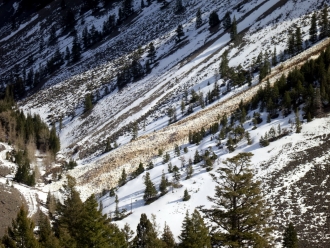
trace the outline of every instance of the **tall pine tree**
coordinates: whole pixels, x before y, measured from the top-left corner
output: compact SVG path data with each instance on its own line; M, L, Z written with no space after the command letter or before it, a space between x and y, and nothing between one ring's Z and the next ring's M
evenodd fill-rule
M311 20L311 26L309 32L310 36L310 40L313 44L314 43L317 41L317 20L316 13L313 13Z
M283 234L283 248L298 248L298 242L297 233L293 224L290 222L289 226L286 228Z

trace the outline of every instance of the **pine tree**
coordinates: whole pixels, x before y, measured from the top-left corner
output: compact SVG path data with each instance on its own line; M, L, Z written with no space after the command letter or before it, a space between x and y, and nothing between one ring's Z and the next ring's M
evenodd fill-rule
M146 187L143 198L144 198L145 201L149 200L151 198L155 197L157 195L157 191L153 183L150 178L150 174L151 173L147 172L144 179L144 183Z
M286 228L283 234L283 248L298 248L298 242L297 233L293 224L290 222L289 226Z
M173 171L174 175L173 173L173 178L176 184L177 183L180 181L181 177L181 175L179 171L179 169L176 165L173 167Z
M175 248L176 246L175 240L172 232L171 231L169 226L168 226L165 221L164 229L162 234L161 239L163 242L163 248Z
M38 240L41 247L58 248L60 247L58 239L55 236L51 228L50 222L47 216L42 213L42 211L40 211L39 216L39 220L38 227L39 225L38 234L39 239Z
M184 6L183 8L182 0L176 0L174 12L177 14L178 14L184 11Z
M115 209L115 217L118 218L120 217L119 205L119 201L117 193L115 196L115 206L116 204Z
M92 94L89 93L85 95L84 108L84 112L86 112L90 111L93 107L92 98Z
M301 28L299 27L296 28L295 37L295 41L294 39L295 43L295 49L296 53L298 53L302 51L303 49L303 43L301 33Z
M81 227L79 230L78 247L88 248L89 247L108 248L123 247L127 247L126 241L124 235L116 225L111 223L109 219L107 219L106 215L102 215L101 211L98 208L98 204L93 194L83 203L83 215L81 221Z
M133 243L132 247L135 248L150 248L161 247L162 243L162 241L157 237L157 233L153 225L149 219L148 219L146 214L141 214L141 215L139 224L137 226L136 235L132 243Z
M295 115L296 115L295 120L296 133L300 133L302 128L301 125L300 118L299 120L299 115L298 110Z
M122 186L126 184L127 176L127 175L124 167L122 171L121 178L119 180L119 186Z
M209 235L208 230L204 223L203 219L197 210L195 209L190 219L188 212L188 210L182 224L182 228L181 233L179 237L180 242L179 247L186 248L184 247L199 248L201 247L206 248L211 248L210 236Z
M271 214L271 210L267 208L260 189L261 182L253 180L252 170L250 168L252 153L241 153L233 157L226 159L224 167L218 169L219 177L213 174L213 178L217 183L215 190L216 192L214 197L207 197L213 203L213 207L209 209L201 208L207 219L216 224L212 228L211 232L212 240L212 244L216 246L220 244L223 246L238 247L243 247L247 245L255 247L267 247L271 229L267 227L267 221Z
M196 14L196 25L195 23L196 29L197 29L202 26L202 24L203 20L202 22L201 11L199 7Z
M272 66L276 66L278 62L277 61L277 56L276 47L274 47L274 49L272 57Z
M326 3L324 7L322 10L321 21L320 38L322 39L329 36L330 26L329 27L328 12L328 7Z
M230 13L228 12L227 12L224 17L223 22L224 29L226 30L230 28L232 24L231 21Z
M178 145L176 143L175 145L175 149L174 149L176 156L180 156L180 149Z
M181 41L181 37L183 37L185 35L183 29L182 25L180 24L179 24L176 30L177 36L177 42L180 42Z
M28 212L24 209L23 205L19 211L16 218L12 222L12 226L7 228L7 234L3 237L2 241L5 246L5 247L12 248L33 248L38 247L38 242L36 238L35 239L33 231L34 229L34 225L33 221L29 218L27 216Z
M72 62L76 62L80 60L81 54L81 46L77 35L75 35L73 40L71 52L71 58Z
M68 47L66 47L66 49L65 58L64 56L65 60L69 62L71 57L71 55L70 51Z
M311 21L311 26L309 32L310 36L310 40L313 44L314 43L317 41L317 20L316 13L313 13Z
M212 11L209 17L209 24L211 28L214 27L220 23L219 17L217 13L214 11Z
M188 201L191 197L188 192L187 189L185 189L183 199L183 201Z
M230 72L228 56L228 50L227 50L222 54L221 59L221 61L219 67L219 73L220 73L222 78L225 80L227 80L229 77Z
M148 55L147 55L150 59L150 63L153 63L156 57L156 51L154 46L152 42L149 44L148 51Z
M159 189L161 193L161 195L163 195L167 193L167 179L166 179L164 171L162 171L161 181L159 187Z
M231 34L231 39L235 42L237 39L237 34L238 36L237 29L237 24L236 17L234 16L231 27L231 31L230 36Z

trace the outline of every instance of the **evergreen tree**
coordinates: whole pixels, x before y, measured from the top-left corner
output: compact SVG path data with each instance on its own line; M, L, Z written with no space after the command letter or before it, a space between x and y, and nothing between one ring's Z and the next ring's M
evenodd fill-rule
M164 171L162 171L161 181L159 187L159 189L161 193L161 195L163 195L167 193L167 179L166 179Z
M141 8L142 10L145 6L144 0L141 0Z
M188 201L191 197L188 192L187 189L185 189L183 199L183 201Z
M151 173L147 172L144 179L144 183L146 187L143 198L144 198L145 202L146 201L151 198L155 197L157 195L157 191L153 183L150 178L150 174Z
M174 12L177 14L178 14L184 11L184 6L183 8L182 0L176 0Z
M228 50L227 50L222 54L221 59L220 65L219 67L219 71L221 75L221 77L225 80L227 80L229 77L230 72L228 56Z
M207 248L211 248L210 236L209 235L208 230L204 223L203 219L197 210L195 209L190 219L188 212L188 210L182 224L182 228L181 233L179 237L180 242L179 247L186 248L184 247L197 248L201 248L199 247Z
M70 61L71 54L69 49L70 48L66 47L65 57L64 57L66 61Z
M175 145L175 149L174 149L176 156L180 156L180 149L178 145L176 143Z
M202 26L202 24L203 20L202 22L201 11L199 7L196 14L196 25L195 23L196 29L197 29Z
M179 169L176 165L173 167L173 171L174 175L173 173L173 178L176 184L177 183L180 181L181 177L181 175L179 171Z
M92 98L92 94L89 93L85 95L84 108L84 112L86 112L90 111L93 107Z
M300 113L296 112L295 123L296 121L295 125L296 129L296 133L300 133L302 128L301 125L301 123L299 118L299 114Z
M322 10L321 21L320 38L322 39L329 36L330 26L329 27L328 12L328 7L326 3L324 7Z
M73 40L71 52L71 58L72 62L76 62L80 60L81 54L81 48L80 43L78 39L78 37L79 36L75 35Z
M235 42L237 39L237 34L238 36L237 29L237 24L236 17L234 16L231 27L231 31L230 36L231 34L231 39Z
M87 248L91 247L102 248L108 248L127 247L126 241L124 235L116 225L111 223L109 219L107 219L106 215L102 215L101 211L98 209L98 205L94 195L92 195L83 203L83 214L82 218L80 231L78 239L78 247Z
M228 12L227 12L224 17L223 22L224 29L226 30L230 28L232 24L231 21L230 13Z
M12 226L7 228L7 234L3 237L2 241L5 246L5 247L12 248L34 248L38 247L38 242L36 238L35 239L33 231L34 229L34 225L33 221L29 218L27 216L28 212L24 209L23 205L19 211L16 218L12 222Z
M217 183L215 196L207 198L215 205L210 209L201 208L207 219L216 224L212 228L211 232L212 240L212 244L215 246L243 247L246 245L256 247L267 247L269 234L271 229L267 227L267 221L271 214L270 210L266 208L266 204L262 196L260 186L261 182L253 180L252 170L250 168L250 158L254 155L251 153L241 153L231 158L229 158L224 162L225 167L218 169L219 179L213 174L213 178Z
M289 226L285 229L283 236L283 248L298 248L298 242L297 233L293 224L290 222Z
M60 247L58 239L55 236L51 228L50 222L47 216L45 215L40 211L39 216L39 220L38 227L39 225L38 234L39 239L38 240L41 247L58 248Z
M317 20L316 13L313 13L311 20L311 26L309 32L310 36L310 40L313 44L314 43L317 41Z
M163 242L163 248L175 248L176 246L175 240L172 232L171 231L169 226L168 226L165 221L164 229L162 234L161 239Z
M277 61L277 56L276 47L274 47L272 58L272 66L276 66L278 62Z
M191 178L194 172L194 170L192 166L192 161L190 158L189 163L186 168L186 172L187 174L186 179L187 179Z
M116 218L119 218L120 216L119 205L119 201L117 193L115 196L115 206L116 204L115 209L115 213L114 213Z
M152 42L149 44L148 51L148 55L147 55L150 59L150 63L153 63L156 57L156 51L154 46Z
M177 42L180 42L181 41L181 37L183 37L185 35L183 29L182 25L180 24L179 24L176 30L177 36Z
M212 11L209 17L209 24L211 28L219 24L220 22L218 14L214 11Z
M153 225L147 217L147 215L143 213L142 215L141 213L140 221L137 227L136 235L132 243L133 243L132 247L135 248L150 248L161 247L162 243L162 241L157 237L157 233Z
M303 43L301 33L301 28L299 27L296 28L295 37L295 49L296 53L298 53L302 51L303 49Z
M121 178L119 180L119 186L122 186L126 184L127 176L127 175L124 167L122 171Z

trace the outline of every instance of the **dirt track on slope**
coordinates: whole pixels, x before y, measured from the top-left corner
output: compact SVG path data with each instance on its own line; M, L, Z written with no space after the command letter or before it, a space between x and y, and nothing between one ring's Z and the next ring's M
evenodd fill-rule
M265 86L267 79L269 79L272 85L282 74L286 74L293 69L300 66L304 62L312 57L316 56L330 44L329 38L322 41L298 55L287 61L276 66L268 76L260 83L234 95L228 99L219 102L212 106L194 114L184 119L161 130L140 137L136 140L130 143L124 145L111 152L104 158L99 161L95 164L88 165L83 168L77 168L71 173L77 177L78 184L87 186L91 191L96 193L99 189L112 187L116 185L123 167L128 172L132 172L138 166L139 162L146 162L154 157L158 155L158 149L167 150L173 149L174 144L179 144L187 143L189 130L194 131L200 130L203 127L207 127L217 121L217 116L229 115L236 109L241 100L244 102L249 101L257 92L259 88Z

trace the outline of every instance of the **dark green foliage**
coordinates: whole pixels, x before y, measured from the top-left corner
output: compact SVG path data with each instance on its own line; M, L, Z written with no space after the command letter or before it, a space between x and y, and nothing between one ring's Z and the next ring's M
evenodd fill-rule
M230 69L228 64L229 64L228 56L228 52L230 51L227 50L222 54L221 59L220 65L219 67L219 71L221 75L221 77L225 79L226 81L229 78L230 74Z
M126 168L123 168L121 176L118 183L119 186L122 186L126 184L127 176L125 169Z
M181 41L181 37L183 37L185 35L183 29L182 25L180 24L179 24L176 30L177 36L177 42L180 42Z
M223 25L225 30L229 29L231 26L231 19L230 14L231 13L227 12L224 17L223 21Z
M20 183L23 183L30 186L34 186L35 184L35 176L34 172L30 171L30 162L25 151L17 151L15 155L15 162L18 166L14 179L16 181Z
M150 58L150 63L153 63L155 59L156 55L156 51L154 46L152 42L149 44L148 51L148 55L146 56Z
M135 177L136 177L141 174L145 171L144 166L142 162L140 162L138 167L133 174Z
M77 35L75 35L73 40L71 52L71 58L72 62L76 62L80 60L81 54L81 46Z
M143 197L145 201L149 200L151 198L155 197L157 195L157 191L153 183L150 178L150 174L151 173L147 172L144 179L144 183L146 188L145 189L144 195Z
M322 39L329 36L330 26L329 27L328 12L328 7L326 3L324 7L322 10L321 20L320 25L321 25L320 34L320 38Z
M93 98L92 94L89 93L85 95L84 108L84 112L86 112L90 111L93 107L93 102L92 104Z
M194 210L194 211L190 218L189 215L188 210L182 224L182 228L181 233L179 237L180 243L179 242L179 247L186 248L186 247L197 248L203 247L204 248L211 248L211 245L209 233L207 228L204 223L203 219L197 210Z
M186 147L184 147L183 151L184 149L184 153L187 153L188 152L188 148Z
M173 171L174 175L173 173L173 178L176 184L177 183L180 181L181 177L181 175L179 171L179 169L176 165L173 167Z
M29 218L27 216L28 212L25 210L23 206L22 206L19 211L16 218L12 222L12 226L8 227L7 234L3 237L2 241L6 248L34 248L38 247L38 242L33 233L34 225L33 221Z
M172 232L169 227L165 221L164 229L162 234L161 239L163 242L163 248L175 248L176 246L175 240Z
M185 189L183 199L183 201L188 201L191 197L188 192L187 189Z
M193 160L194 164L196 164L202 161L202 159L197 149L195 152L194 158L194 162Z
M283 234L283 248L298 248L298 242L297 233L293 224L290 222L289 226L286 228Z
M76 167L77 165L76 161L75 161L71 159L70 160L69 162L65 164L65 168L69 170L70 170Z
M161 247L162 241L157 237L157 233L153 225L148 218L146 214L141 214L140 222L137 226L136 235L132 243L133 243L132 247L135 248L150 248Z
M172 173L173 171L173 167L171 161L168 165L168 173Z
M184 10L183 3L182 5L182 0L176 0L174 12L177 14L182 13Z
M209 17L209 24L211 28L214 27L220 23L219 17L217 13L215 12L217 11L212 11Z
M197 11L196 16L196 25L195 23L196 29L202 26L202 24L203 20L202 22L201 12L200 7Z
M49 141L49 149L55 157L56 153L60 150L60 140L56 133L56 130L54 126L53 126L50 132Z
M313 13L311 20L311 26L309 32L310 36L310 40L313 44L314 43L317 41L317 20L316 13Z
M164 171L162 171L161 181L159 187L159 189L161 193L161 195L163 195L167 193L167 187L168 183L166 178L165 175Z
M147 167L147 170L150 170L154 168L154 165L152 161L150 161Z
M163 159L163 163L165 163L169 162L170 158L170 156L168 152L165 153L167 154L165 154Z
M254 247L267 247L269 234L271 230L267 227L268 219L272 212L266 207L266 203L262 196L260 186L261 182L253 180L252 170L250 168L250 158L254 155L251 153L241 153L224 161L225 166L218 169L219 176L211 175L217 184L215 190L216 192L214 197L207 197L213 203L213 207L210 209L201 208L207 219L216 224L212 226L211 232L212 240L212 245L216 246L220 245L234 247L243 247L247 243Z
M175 145L175 149L174 149L176 156L180 156L180 149L178 145L176 143Z
M60 247L58 239L55 236L51 228L50 222L47 216L45 215L40 211L39 216L39 220L38 224L39 228L38 231L38 235L39 239L38 240L41 247L54 248L58 248Z
M231 27L231 31L230 33L232 41L234 41L234 43L237 39L237 34L238 36L237 29L237 22L235 16L234 16Z

